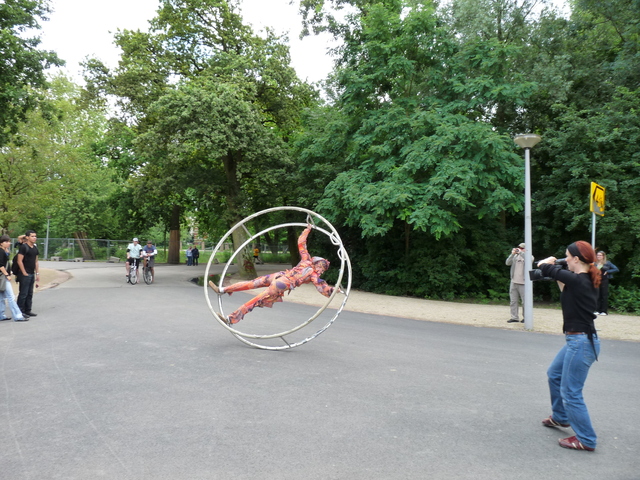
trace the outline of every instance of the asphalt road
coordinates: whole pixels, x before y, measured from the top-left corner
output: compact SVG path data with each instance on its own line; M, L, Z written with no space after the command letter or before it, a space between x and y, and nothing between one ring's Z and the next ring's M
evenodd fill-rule
M57 287L36 294L33 308L39 315L24 323L0 322L0 479L170 479L545 479L549 478L627 480L640 478L640 343L604 340L600 360L592 368L584 393L600 441L595 453L565 450L557 446L557 438L573 435L572 430L542 428L540 421L550 413L545 371L563 341L561 336L454 325L344 312L328 330L305 345L286 351L267 351L246 346L213 320L202 291L187 280L205 267L159 266L156 285L126 285L122 264L42 263L46 267L70 269L74 278ZM248 329L263 323L279 328L314 314L316 308L286 303L252 312L240 325ZM238 292L228 299L230 308L249 297Z

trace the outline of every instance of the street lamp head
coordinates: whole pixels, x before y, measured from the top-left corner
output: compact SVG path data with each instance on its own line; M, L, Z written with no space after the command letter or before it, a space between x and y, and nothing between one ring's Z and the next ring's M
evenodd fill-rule
M541 141L541 136L534 134L520 134L515 136L514 140L516 144L522 148L527 149L531 148Z

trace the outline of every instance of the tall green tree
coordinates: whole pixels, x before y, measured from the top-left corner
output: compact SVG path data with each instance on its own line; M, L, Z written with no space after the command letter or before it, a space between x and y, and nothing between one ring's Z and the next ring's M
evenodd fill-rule
M534 174L535 210L538 226L535 236L548 250L560 252L572 241L591 238L591 215L588 202L591 181L607 188L607 205L604 217L598 218L596 245L613 256L614 262L622 267L616 283L627 286L639 286L640 270L638 211L640 165L637 149L639 126L636 112L640 105L640 90L637 85L640 68L638 22L640 7L637 2L621 0L603 2L581 1L575 2L571 18L562 38L562 56L571 67L566 75L566 95L547 106L544 140L535 156Z
M445 241L448 247L455 238L457 251L446 255L451 280L427 289L430 295L446 295L446 291L462 291L468 284L454 280L472 246L481 248L483 240L472 232L476 229L483 229L504 240L504 232L500 233L500 219L505 211L516 212L522 208L522 163L510 137L504 134L496 114L497 106L506 104L521 107L534 90L534 85L516 72L506 76L505 71L520 58L519 48L494 39L462 41L443 19L432 2L385 1L381 2L355 2L359 12L349 18L336 76L338 100L335 107L341 113L331 115L337 123L306 133L304 158L318 159L328 144L324 136L341 124L344 132L336 143L344 148L339 154L329 150L329 158L345 158L340 172L327 187L318 207L337 223L358 230L371 251L382 251L376 244L388 246L387 238L394 238L396 249L387 253L385 261L371 257L367 266L368 276L382 274L406 292L420 271L427 269L433 254L440 254ZM414 255L426 241L433 251L418 261Z
M161 98L152 106L150 113L156 117L154 125L138 139L145 155L156 160L148 163L148 168L160 170L148 176L157 180L157 186L162 189L176 180L189 185L198 201L196 205L223 206L228 216L228 223L234 224L253 211L257 199L274 190L278 178L277 171L284 175L287 167L291 167L283 141L278 135L263 127L261 111L251 102L252 94L245 98L235 85L198 80L187 82ZM242 231L233 241L237 246L247 238ZM255 275L254 269L249 267L247 274ZM251 256L247 254L248 264L252 265Z
M136 134L156 131L156 123L160 120L153 110L168 98L176 105L173 94L177 83L195 85L199 78L198 90L211 87L214 92L218 85L235 91L238 97L250 102L260 117L260 126L286 142L299 127L300 110L314 100L315 94L311 88L299 80L290 64L288 49L280 39L269 32L265 38L258 37L242 22L237 2L216 0L163 0L148 34L137 32L119 32L116 42L124 49L120 65L113 74L97 63L91 63L91 89L116 95L123 111L135 119ZM160 191L167 177L173 180L163 198L172 202L172 212L188 212L206 224L216 224L218 220L205 213L212 210L219 216L223 213L232 225L244 212L234 200L222 202L212 200L220 195L215 189L216 178L204 175L199 164L183 161L179 172L164 158L150 158L139 150L138 157L146 178L129 183L147 190ZM263 176L258 188L249 182L229 181L228 186L238 185L245 197L251 199L251 205L272 205L279 193L274 180L286 181L285 173L292 169L275 172L264 170L264 163L248 162L243 175L247 178L251 164L255 167L255 176ZM202 181L197 182L198 188L191 182L194 178L209 180L212 187L206 188ZM213 122L209 128L219 128L220 122ZM283 159L289 158L287 152L283 149Z
M28 113L25 122L21 123L11 142L0 150L0 219L2 227L13 230L37 227L47 217L51 218L55 234L65 236L77 234L104 237L113 233L108 200L116 185L111 181L112 175L97 154L95 147L104 134L106 118L102 111L88 108L80 102L82 89L64 77L56 77L50 83L50 89L37 93L47 102Z
M27 36L30 32L40 28L39 22L47 19L46 16L49 12L48 3L43 0L4 0L0 5L0 60L2 64L0 71L0 148L4 145L17 130L19 123L25 121L27 112L33 109L38 102L38 89L46 84L44 71L51 66L64 64L54 52L39 50L40 40L37 36Z

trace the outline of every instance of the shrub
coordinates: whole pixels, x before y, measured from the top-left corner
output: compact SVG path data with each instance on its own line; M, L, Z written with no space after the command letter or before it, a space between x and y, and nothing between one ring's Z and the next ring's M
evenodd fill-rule
M614 311L640 314L640 288L633 286L626 288L619 286L610 286L609 293L609 305Z

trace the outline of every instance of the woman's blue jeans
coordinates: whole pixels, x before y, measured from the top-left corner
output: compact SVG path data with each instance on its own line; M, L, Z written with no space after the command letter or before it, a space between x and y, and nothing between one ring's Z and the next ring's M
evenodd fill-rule
M15 300L12 287L11 282L7 281L6 288L5 292L0 292L0 306L3 310L0 313L1 318L7 318L5 314L6 307L5 304L5 300L8 305L13 316L14 321L22 319L23 315L18 306Z
M566 335L566 343L558 353L547 371L551 399L553 419L557 422L570 424L580 442L591 448L596 448L597 437L592 425L583 397L582 391L590 368L600 351L600 340L594 336L593 346L585 333L577 335Z

